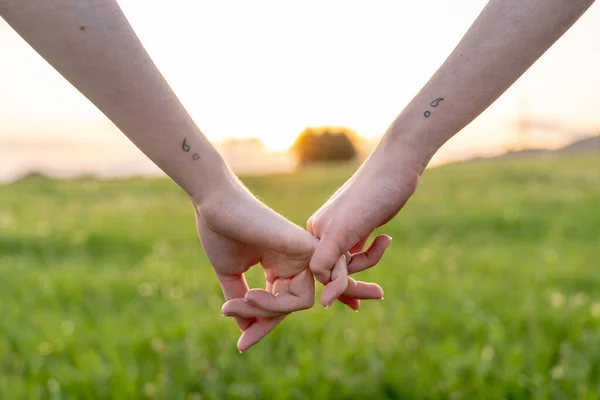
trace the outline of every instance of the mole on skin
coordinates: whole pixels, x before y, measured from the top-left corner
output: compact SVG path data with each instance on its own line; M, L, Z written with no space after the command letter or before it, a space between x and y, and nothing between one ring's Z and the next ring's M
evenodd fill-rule
M83 25L82 24L79 28L80 31L85 31L86 27Z

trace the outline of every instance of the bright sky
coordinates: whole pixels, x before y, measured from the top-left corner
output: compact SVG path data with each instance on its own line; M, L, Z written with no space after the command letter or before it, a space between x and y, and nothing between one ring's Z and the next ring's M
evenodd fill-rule
M203 131L214 141L228 137L258 137L271 148L280 149L289 146L300 131L308 125L345 125L366 136L380 135L444 60L487 2L482 0L376 1L338 1L306 0L301 2L255 1L121 0L120 4L154 60ZM574 133L600 127L600 106L596 97L600 91L600 7L596 5L511 90L448 147L459 149L506 145L511 140L512 124L517 117L520 104L526 103L536 119L558 121ZM72 132L99 137L110 127L103 115L49 66L14 33L9 26L0 20L0 137L31 134L55 135Z

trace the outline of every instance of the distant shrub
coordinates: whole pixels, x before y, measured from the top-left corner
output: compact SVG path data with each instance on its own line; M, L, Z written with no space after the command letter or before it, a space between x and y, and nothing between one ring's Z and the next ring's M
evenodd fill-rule
M348 161L354 159L357 154L353 141L356 136L354 132L347 128L341 127L325 127L317 128L309 127L300 133L292 147L293 151L301 164L307 164L315 162L336 161Z
M52 180L52 177L48 175L41 171L36 170L32 170L25 173L18 178L18 180L27 181L48 180Z

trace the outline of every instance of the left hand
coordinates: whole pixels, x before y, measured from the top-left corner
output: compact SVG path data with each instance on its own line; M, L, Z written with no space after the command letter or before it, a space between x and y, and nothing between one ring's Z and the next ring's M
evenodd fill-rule
M313 307L314 299L314 279L307 266L315 246L315 239L303 230L285 219L258 201L238 182L232 179L225 187L219 189L218 195L207 199L200 204L194 202L197 229L200 240L219 281L226 299L243 299L249 289L243 274L254 265L260 262L264 269L268 291L277 294L277 306L289 312ZM238 342L238 349L243 352L259 341L271 331L284 318L278 314L274 319L257 309L252 316L241 315L235 319L243 333ZM246 313L254 307L249 306L243 309ZM227 309L223 309L223 314L228 315Z
M216 195L206 199L202 204L196 204L196 222L200 240L213 267L228 302L222 307L223 314L236 317L237 324L243 332L238 342L238 350L245 351L262 339L291 312L309 308L314 304L314 279L307 266L319 240L282 217L256 199L239 183L231 182ZM323 295L331 297L332 301L345 292L349 302L357 309L359 298L382 298L382 290L378 285L356 282L348 278L345 260L342 256L334 269L332 282L324 288ZM266 290L249 290L243 274L259 262L265 271Z

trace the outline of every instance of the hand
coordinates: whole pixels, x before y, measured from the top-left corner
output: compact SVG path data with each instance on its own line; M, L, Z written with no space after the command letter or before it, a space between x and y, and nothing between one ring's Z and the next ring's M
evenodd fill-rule
M315 277L324 285L332 280L332 268L340 256L346 254L349 259L348 270L359 271L361 266L375 266L392 240L388 235L378 235L367 251L363 251L365 244L373 230L391 220L401 209L416 189L424 164L402 161L409 158L397 157L381 148L376 150L373 154L361 167L324 205L308 219L307 230L320 241L310 262L310 268Z
M278 300L286 305L290 311L310 308L314 302L314 281L312 275L306 267L310 256L314 250L314 243L305 231L289 222L258 201L232 177L229 184L218 190L219 194L195 206L198 235L227 300L244 297L249 290L243 273L256 264L260 262L265 270L268 290L278 294ZM238 343L238 349L243 352L268 334L284 318L246 318L240 317L235 320L243 333ZM277 278L286 283L275 286Z
M289 293L300 297L303 291L310 292L314 296L314 281L307 267L301 274L307 273L310 278L310 282L305 279L297 279L275 278L273 283L269 279L269 273L266 272L267 280L267 290L256 289L248 290L244 298L236 298L230 299L224 304L222 311L224 315L240 318L256 321L253 326L259 325L262 320L265 328L256 328L257 333L248 330L243 333L237 346L242 351L247 349L256 343L272 330L286 316L292 311L302 309L295 306L293 299L289 298ZM347 278L346 291L337 299L357 312L360 307L360 299L383 299L383 291L378 284L357 281L351 278ZM364 258L370 264L353 263L352 269L347 269L347 257L339 257L334 269L344 270L351 274L365 270L375 265L370 262L378 257ZM306 255L305 262L307 266L312 253ZM263 267L267 270L267 263L263 261ZM335 295L331 295L331 302L335 301ZM327 292L328 286L326 286L323 293ZM307 233L308 237L314 238ZM385 246L381 251L385 251ZM331 275L336 276L335 272Z
M261 203L236 181L230 178L230 183L212 193L209 199L204 199L200 204L196 203L196 221L200 240L220 282L224 295L228 301L221 311L226 315L235 316L239 327L243 332L238 343L238 350L245 351L264 337L290 312L310 308L314 303L314 279L307 267L318 241L304 230L291 223ZM356 306L357 298L382 298L382 291L378 285L354 282L347 288L348 276L344 257L337 260L338 279L328 285L323 292L338 297L338 290L346 291L347 301ZM259 262L265 271L266 291L258 290L249 291L243 273ZM260 309L255 304L265 306Z

